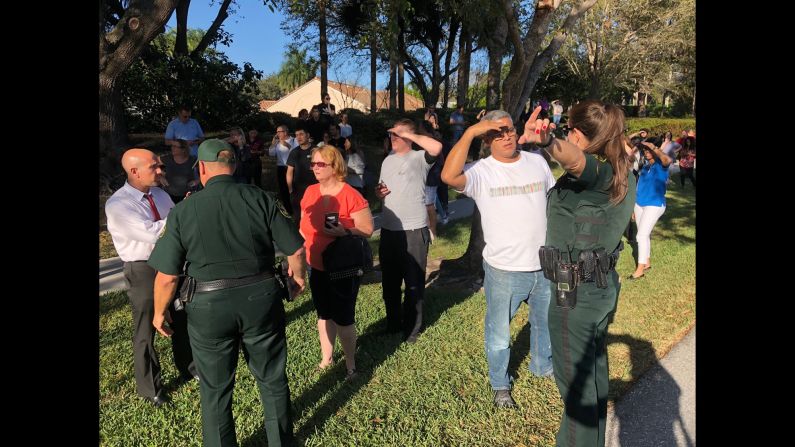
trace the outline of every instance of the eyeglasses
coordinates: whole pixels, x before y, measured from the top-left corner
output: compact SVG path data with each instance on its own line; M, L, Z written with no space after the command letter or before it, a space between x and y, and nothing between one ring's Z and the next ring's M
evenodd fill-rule
M313 168L316 166L320 168L324 168L328 166L329 166L330 168L331 164L324 162L310 162L310 167Z
M505 138L512 137L516 135L516 127L501 127L499 131L492 130L486 133L484 139L489 141L502 139Z
M330 97L326 97L323 99L327 100L330 100Z
M569 127L565 126L561 128L561 132L562 131L564 137L567 137L570 133L574 131L575 128L573 127Z

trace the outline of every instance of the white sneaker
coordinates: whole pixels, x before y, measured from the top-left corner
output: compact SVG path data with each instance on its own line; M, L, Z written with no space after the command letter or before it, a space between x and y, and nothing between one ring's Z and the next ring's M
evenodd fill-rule
M449 217L446 216L445 218L440 220L440 222L443 226L444 225L448 224L449 220Z

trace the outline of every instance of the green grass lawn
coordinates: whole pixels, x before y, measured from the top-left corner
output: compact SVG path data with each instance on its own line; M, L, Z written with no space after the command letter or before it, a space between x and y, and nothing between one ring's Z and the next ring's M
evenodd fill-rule
M533 378L528 371L529 334L526 305L521 308L511 326L514 342L510 370L516 379L513 395L521 409L496 411L492 405L483 340L485 301L482 291L474 294L450 288L429 288L426 293L426 331L415 345L400 344L400 336L377 336L372 334L385 326L380 283L362 285L357 304L357 326L360 333L357 360L360 376L351 383L342 382L345 372L341 354L334 368L321 374L313 371L320 359L315 313L308 292L287 305L288 375L291 391L295 429L300 445L313 446L387 445L392 446L540 446L553 445L563 405L553 380ZM669 350L695 323L695 198L690 187L683 194L677 185L668 191L668 208L654 229L652 243L652 268L641 281L623 281L615 322L609 329L610 401L622 395L634 380ZM174 404L158 410L136 396L132 365L130 308L124 291L100 296L100 440L102 446L201 446L201 428L198 384L194 382L174 388L176 374L167 339L157 337L164 379ZM258 391L241 355L234 397L236 428L241 446L266 446ZM439 228L441 233L429 252L429 260L457 258L464 253L469 237L469 218ZM628 244L617 267L623 279L635 269Z

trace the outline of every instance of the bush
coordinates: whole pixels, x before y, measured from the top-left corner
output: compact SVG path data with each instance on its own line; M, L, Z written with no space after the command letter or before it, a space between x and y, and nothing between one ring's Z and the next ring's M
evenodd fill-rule
M678 138L682 130L695 129L696 120L693 118L626 118L626 124L628 131L628 135L645 128L649 130L649 136L661 136L667 131L671 131L675 139Z
M256 113L244 120L243 127L248 130L252 129L256 129L262 134L275 134L276 129L279 125L286 124L292 133L295 130L298 119L282 112L263 112L261 111Z

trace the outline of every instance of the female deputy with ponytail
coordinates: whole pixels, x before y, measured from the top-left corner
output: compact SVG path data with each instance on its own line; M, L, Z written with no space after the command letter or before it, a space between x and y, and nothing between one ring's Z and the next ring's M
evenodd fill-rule
M607 335L609 325L615 312L620 285L615 268L622 245L621 238L631 216L635 202L636 181L631 172L631 160L623 147L624 114L620 107L589 99L576 105L570 111L566 140L556 139L551 131L556 127L547 120L538 119L541 108L537 107L529 118L519 143L532 142L543 148L560 163L566 173L560 177L548 197L546 242L540 253L545 274L552 283L552 293L555 297L550 303L548 319L555 379L564 403L564 412L556 439L558 446L604 446L608 390Z

